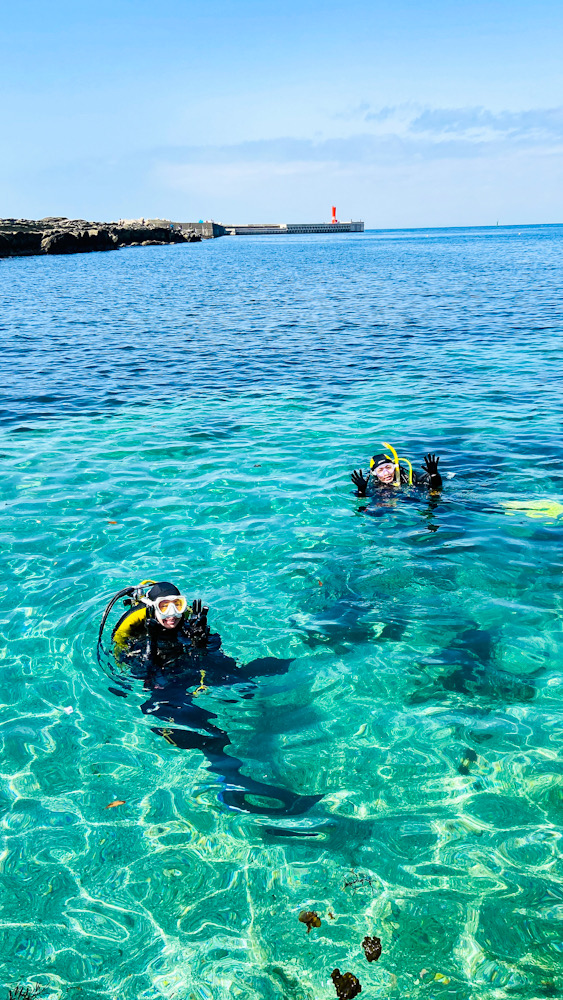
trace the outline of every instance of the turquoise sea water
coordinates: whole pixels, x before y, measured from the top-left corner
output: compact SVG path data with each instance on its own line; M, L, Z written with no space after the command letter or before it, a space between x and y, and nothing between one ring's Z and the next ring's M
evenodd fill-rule
M131 248L113 254L2 260L2 562L2 632L0 932L1 983L41 983L50 997L312 1000L335 997L331 970L353 971L366 997L543 998L563 993L563 762L562 615L563 515L561 405L563 226L218 240L184 247ZM293 659L288 672L200 694L197 705L213 713L244 773L255 781L321 799L300 815L271 816L228 808L224 780L201 750L179 750L153 731L140 685L121 699L95 658L98 625L106 602L118 589L145 578L177 580L188 595L204 597L225 651L241 664L266 656ZM388 440L419 467L425 450L437 451L446 477L440 501L412 493L370 508L353 495L349 474L379 449ZM360 944L366 934L382 938L382 957L368 965ZM308 934L297 916L315 909L323 923ZM552 504L521 511L503 503Z

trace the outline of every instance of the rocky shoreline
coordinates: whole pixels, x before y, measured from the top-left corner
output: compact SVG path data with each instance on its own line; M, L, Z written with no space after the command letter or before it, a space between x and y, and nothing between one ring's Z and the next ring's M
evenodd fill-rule
M0 219L0 257L8 257L44 254L63 254L113 250L129 246L149 246L202 241L202 237L194 231L177 228L165 220L130 220L113 223L102 223L56 217L49 217L37 221L22 219Z

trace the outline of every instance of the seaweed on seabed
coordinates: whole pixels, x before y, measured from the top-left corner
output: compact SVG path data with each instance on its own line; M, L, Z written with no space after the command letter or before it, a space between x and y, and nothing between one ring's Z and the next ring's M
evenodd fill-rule
M331 978L333 981L339 1000L351 1000L359 994L362 988L357 978L352 973L348 972L342 975L337 967L331 974Z
M374 880L373 877L365 873L352 869L351 872L351 876L348 880L344 881L344 888L352 887L354 894L358 888L369 888L375 894Z
M470 773L470 765L478 760L477 755L471 748L466 749L463 757L458 767L458 774L466 775Z
M366 935L362 942L362 946L367 960L369 962L377 961L381 955L382 949L381 940L377 937L370 937Z
M305 923L307 927L307 933L308 935L313 927L321 927L321 920L318 915L315 911L301 911L299 915L299 921Z
M39 996L45 987L40 984L33 984L33 987L17 984L14 986L8 988L8 1000L33 1000Z

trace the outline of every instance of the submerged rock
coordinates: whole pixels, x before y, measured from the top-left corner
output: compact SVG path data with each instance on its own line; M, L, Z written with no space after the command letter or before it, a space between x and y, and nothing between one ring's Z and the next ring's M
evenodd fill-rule
M377 961L381 955L382 949L381 941L378 937L372 936L374 937L365 936L362 942L362 946L367 960L369 962Z
M362 988L358 980L350 971L342 975L337 967L331 974L331 978L333 981L339 1000L352 1000L360 993Z

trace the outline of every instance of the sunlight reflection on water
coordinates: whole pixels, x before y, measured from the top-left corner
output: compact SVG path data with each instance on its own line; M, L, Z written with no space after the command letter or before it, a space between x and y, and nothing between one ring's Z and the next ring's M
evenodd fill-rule
M353 971L375 996L538 997L561 992L559 923L561 906L561 619L559 595L563 518L531 515L526 503L560 501L561 228L450 232L441 233L226 240L180 248L140 248L107 255L3 261L12 286L4 311L4 368L14 372L4 397L0 446L5 465L3 500L3 758L0 794L4 838L1 927L4 981L42 981L53 995L148 997L332 997L331 970ZM239 664L264 656L293 659L288 673L261 678L251 692L213 687L202 697L251 779L322 799L301 816L274 818L229 810L222 801L223 781L197 749L179 751L152 731L141 687L118 699L95 659L100 614L112 592L146 577L172 579L210 604L210 622ZM450 473L438 505L414 494L362 511L348 478L385 439L418 465L430 447ZM384 953L368 965L360 946L365 934L380 936ZM323 923L309 934L297 916L302 909L317 911Z

